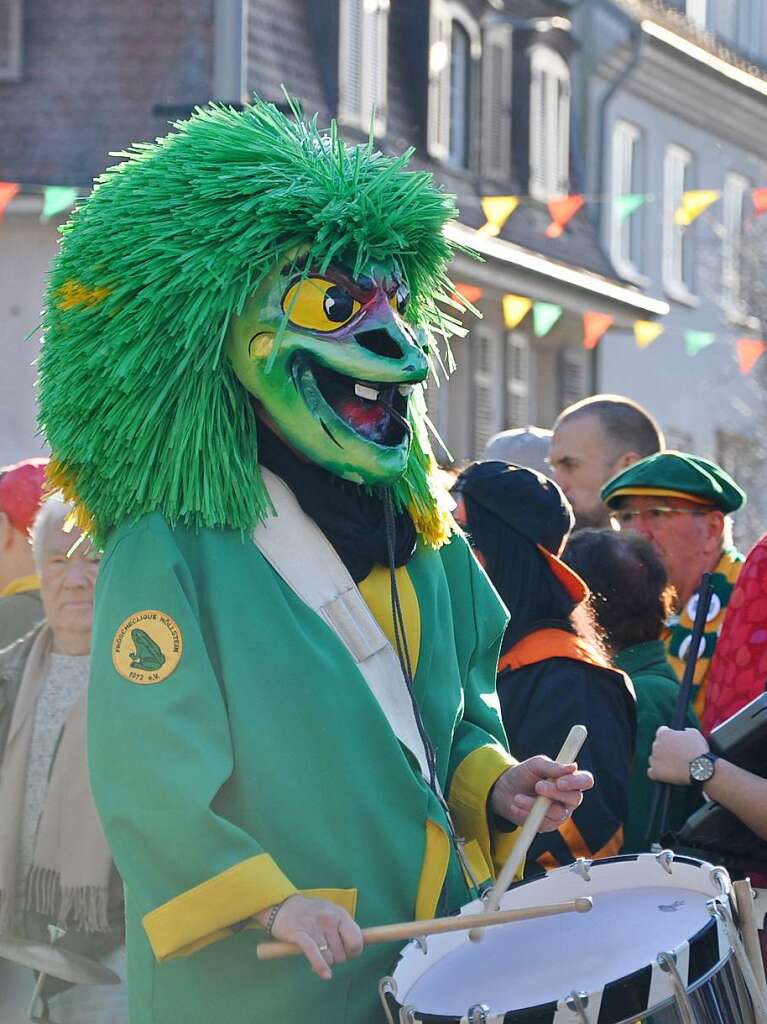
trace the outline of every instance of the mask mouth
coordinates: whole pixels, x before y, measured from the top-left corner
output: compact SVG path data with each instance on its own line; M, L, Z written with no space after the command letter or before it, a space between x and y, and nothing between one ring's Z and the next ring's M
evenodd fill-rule
M339 420L365 440L384 447L397 448L408 439L410 431L407 421L409 398L413 385L384 383L356 379L339 373L318 364L309 365L302 360L299 376L310 374L322 399ZM326 430L329 425L332 433L332 425L325 424Z

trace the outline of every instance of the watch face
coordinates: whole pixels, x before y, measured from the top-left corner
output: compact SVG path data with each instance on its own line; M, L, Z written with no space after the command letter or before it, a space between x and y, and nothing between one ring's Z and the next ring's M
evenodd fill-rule
M693 780L699 782L704 782L710 779L714 773L714 765L709 757L702 755L695 758L690 762L689 769L690 775Z

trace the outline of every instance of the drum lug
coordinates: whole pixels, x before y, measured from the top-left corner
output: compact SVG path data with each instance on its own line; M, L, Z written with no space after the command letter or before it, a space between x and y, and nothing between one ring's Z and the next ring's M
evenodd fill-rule
M664 849L657 853L656 859L663 869L670 875L673 873L672 868L672 864L674 860L674 852L669 849Z
M383 1009L387 1019L387 1024L396 1024L392 1017L386 996L390 994L395 998L397 994L397 984L391 976L385 976L379 981L378 990Z
M423 954L426 955L428 954L428 949L427 938L424 934L423 936L416 936L413 940Z
M573 863L570 867L571 871L579 875L584 881L589 882L591 879L590 872L590 868L593 862L592 860L579 857Z
M487 1024L489 1011L489 1007L484 1004L476 1004L468 1009L466 1016L468 1024Z
M695 1024L695 1020L685 984L677 968L677 958L675 953L671 951L665 951L658 954L656 959L659 966L663 971L671 975L672 983L675 994L675 999L681 1020L681 1024Z
M589 1001L588 995L585 991L577 992L574 989L565 999L565 1005L571 1011L577 1014L580 1024L590 1024L587 1012Z
M400 1013L400 1024L417 1024L416 1008L410 1005L401 1008Z
M710 873L710 877L721 893L721 896L731 898L731 890L730 877L726 869L719 866L711 867Z

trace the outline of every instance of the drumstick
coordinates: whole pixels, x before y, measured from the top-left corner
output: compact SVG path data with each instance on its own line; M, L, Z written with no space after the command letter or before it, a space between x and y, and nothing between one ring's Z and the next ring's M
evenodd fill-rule
M767 1007L767 984L758 933L753 903L753 896L750 881L746 880L733 882L732 886L739 916L744 947L753 970L756 982L763 1002Z
M497 911L502 897L509 887L526 856L530 846L540 828L552 801L548 797L538 796L510 853L485 901L486 910L493 912ZM579 752L588 734L585 725L573 725L556 759L560 763L571 763ZM469 933L471 941L478 941L483 935L481 928L477 927Z
M372 927L361 930L365 946L375 944L398 941L402 942L422 936L464 930L480 925L485 927L572 912L585 913L592 909L592 899L588 897L578 897L572 900L546 905L450 917L408 922ZM258 944L256 948L257 957L261 960L279 959L301 954L301 950L297 945L286 942L271 941Z

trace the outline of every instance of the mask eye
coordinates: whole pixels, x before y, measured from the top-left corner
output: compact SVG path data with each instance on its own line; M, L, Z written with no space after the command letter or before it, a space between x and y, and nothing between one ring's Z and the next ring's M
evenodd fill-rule
M291 323L297 327L320 332L333 332L348 322L359 312L361 305L341 285L319 277L313 277L296 282L287 289L282 301L282 309L289 317Z
M402 315L405 311L409 301L410 295L408 287L404 283L399 285L395 293L389 298L389 302L392 309Z

